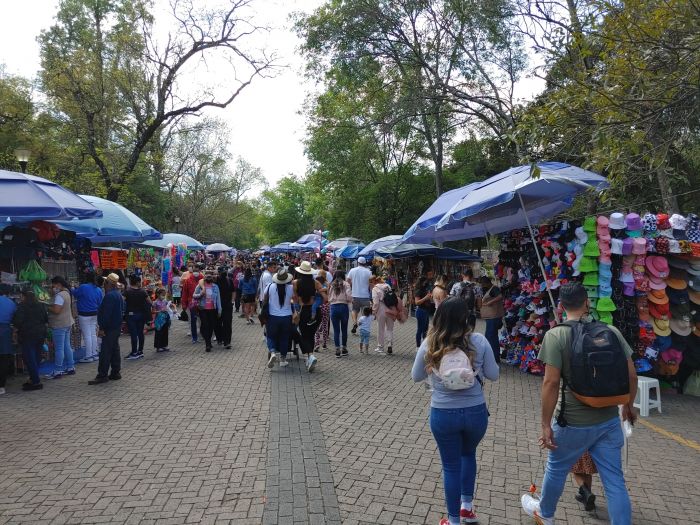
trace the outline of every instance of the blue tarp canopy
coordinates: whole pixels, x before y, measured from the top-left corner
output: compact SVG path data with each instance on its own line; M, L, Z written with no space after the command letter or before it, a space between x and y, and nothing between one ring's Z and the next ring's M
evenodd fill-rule
M387 258L402 258L426 256L432 256L441 259L479 262L483 260L478 256L462 252L449 248L441 248L431 245L425 244L399 243L375 250L375 256Z
M287 242L283 242L271 247L269 250L272 253L290 253L294 251L289 246L293 243Z
M340 248L334 251L334 256L339 258L350 259L357 259L361 250L366 247L364 244L351 244L353 245L348 245L344 248Z
M460 237L452 237L454 232L447 230L436 231L435 226L449 210L472 191L481 184L477 182L455 189L446 192L440 195L436 201L432 204L402 236L401 241L405 243L419 243L444 242L457 239Z
M190 250L202 250L205 248L203 244L191 237L183 234L175 233L167 233L162 235L162 239L158 240L148 241L141 243L144 245L159 248L164 248L171 244L175 245L184 244Z
M94 196L84 195L78 195L104 213L101 218L80 220L60 221L54 221L61 229L76 232L79 236L88 238L94 243L123 242L138 242L161 239L162 235L159 231L149 225L139 217L126 208L114 202Z
M302 244L315 243L319 245L322 239L319 235L311 233L312 234L306 234L299 238L296 242L298 244Z
M448 210L436 225L436 234L450 236L442 240L470 239L526 227L529 219L530 224L538 224L555 216L570 207L576 195L589 190L600 191L610 186L605 178L587 170L559 162L540 162L536 164L540 175L534 178L531 174L532 169L530 165L515 167L481 182Z
M293 242L295 243L290 243L289 247L291 248L293 252L314 252L319 246L318 242L312 242L305 244L297 242Z
M325 246L329 251L331 250L335 251L344 248L348 246L358 245L362 244L364 246L359 239L352 237L344 237L333 240Z
M363 248L358 254L358 257L362 256L367 258L371 258L375 255L375 251L379 248L382 248L387 246L394 245L401 241L402 235L390 235L376 239Z
M64 187L45 179L31 175L4 170L0 170L0 221L22 223L37 220L64 220L98 218L104 214L92 204Z

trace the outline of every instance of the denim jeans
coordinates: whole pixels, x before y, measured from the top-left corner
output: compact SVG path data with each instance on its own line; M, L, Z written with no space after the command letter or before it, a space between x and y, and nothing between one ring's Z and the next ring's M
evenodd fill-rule
M145 317L143 313L131 313L127 315L127 324L131 339L131 353L135 354L143 351L145 339L144 331L145 323Z
M420 307L416 307L415 314L417 323L416 342L416 346L419 347L426 336L428 331L430 318L429 317L429 313L424 309Z
M44 343L44 339L29 339L21 341L22 355L23 362L27 373L31 384L40 384L39 369L39 354Z
M54 345L55 359L54 363L56 371L66 371L74 368L74 357L70 339L71 327L67 327L63 328L52 328L52 337Z
M542 517L554 517L557 503L563 491L570 469L585 452L589 452L599 472L608 504L608 512L612 525L631 525L631 505L623 474L621 456L624 439L620 421L616 417L610 420L597 425L582 427L560 427L557 423L552 424L556 449L549 452L542 488L540 505Z
M501 318L494 318L490 319L485 319L486 326L485 331L485 337L490 344L494 354L496 362L499 363L500 361L500 347L498 335L498 331L502 326L502 322Z
M270 315L266 323L266 338L269 352L278 352L284 359L288 351L290 338L292 331L292 316L276 316Z
M488 411L485 403L477 406L457 409L447 409L431 408L430 427L438 446L443 468L443 476L446 504L449 518L453 521L459 521L461 500L463 495L466 500L472 502L477 471L476 458L476 448L484 436L488 425Z
M348 304L330 304L330 317L333 327L334 343L336 348L341 347L347 347L349 314L350 310Z

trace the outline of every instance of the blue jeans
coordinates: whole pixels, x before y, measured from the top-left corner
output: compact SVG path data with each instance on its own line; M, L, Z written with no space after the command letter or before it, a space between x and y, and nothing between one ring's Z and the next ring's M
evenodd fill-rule
M73 351L70 340L70 335L71 327L67 327L63 328L52 328L52 337L54 344L55 360L54 362L56 371L66 371L74 368L74 358Z
M360 344L364 344L364 345L368 346L369 344L371 333L369 330L366 330L360 329L359 333L360 337Z
M485 331L485 337L490 344L495 357L496 363L500 362L500 347L498 335L498 331L502 326L502 322L501 318L493 318L491 319L485 319L486 326Z
M330 317L333 327L334 343L336 348L341 347L347 347L349 314L350 310L348 304L330 304ZM341 343L341 337L342 339L342 346Z
M190 308L189 313L190 320L191 326L191 336L193 341L196 342L198 339L198 329L197 325L198 309L194 308Z
M429 317L429 313L424 309L418 306L415 311L415 315L417 323L416 342L416 346L419 347L426 336L428 331L430 318Z
M563 491L570 469L585 452L589 452L599 472L608 504L608 512L612 525L631 525L631 505L622 470L621 453L624 441L620 420L616 417L600 424L584 427L560 426L554 422L552 427L557 448L549 452L542 488L540 505L542 517L553 517L559 500Z
M39 354L41 350L45 339L30 339L21 341L22 355L23 362L29 377L30 383L35 384L40 384L39 371Z
M431 408L430 427L438 446L443 468L443 476L446 504L449 518L453 521L459 521L461 500L463 495L467 501L472 502L477 471L476 458L476 448L484 436L488 425L488 411L485 403L477 406L457 409L445 409Z
M143 313L133 313L127 314L127 324L131 340L131 353L135 354L143 351L145 339L144 333L145 321L145 317Z
M279 352L284 359L287 354L289 346L289 341L292 331L292 316L276 316L270 315L266 323L266 337L269 352Z

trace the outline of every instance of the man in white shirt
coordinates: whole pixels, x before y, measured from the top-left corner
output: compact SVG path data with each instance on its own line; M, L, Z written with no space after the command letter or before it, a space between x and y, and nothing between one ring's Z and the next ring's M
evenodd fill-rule
M277 271L277 262L273 260L268 261L266 270L261 275L258 293L258 298L261 308L263 304L265 292L270 284L272 284L274 275Z
M358 266L351 269L347 274L346 279L352 288L352 295L353 299L352 306L352 311L353 327L351 331L353 334L357 334L357 321L359 312L365 307L371 305L371 293L369 281L372 274L371 270L367 267L367 263L365 257L358 257Z

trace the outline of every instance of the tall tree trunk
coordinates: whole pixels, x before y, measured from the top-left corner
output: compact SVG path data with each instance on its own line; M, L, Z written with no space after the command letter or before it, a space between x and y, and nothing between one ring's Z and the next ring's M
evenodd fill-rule
M664 166L659 166L656 171L656 177L661 195L664 211L670 214L679 213L679 208L677 198L673 193L668 174Z

